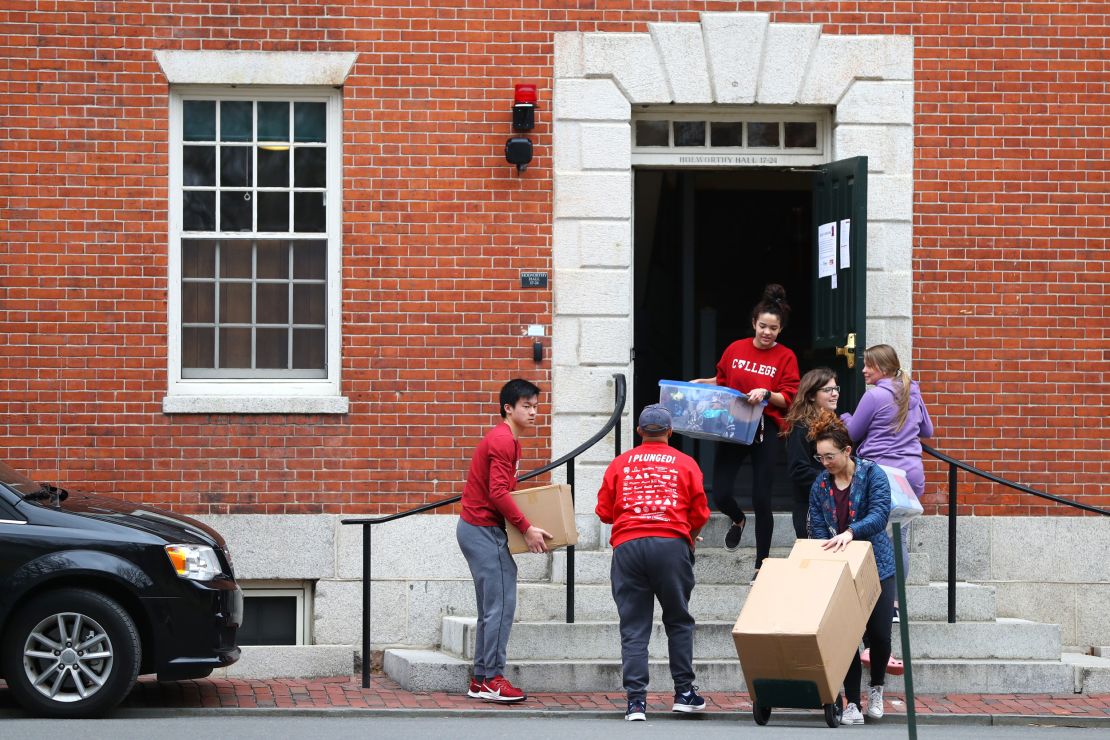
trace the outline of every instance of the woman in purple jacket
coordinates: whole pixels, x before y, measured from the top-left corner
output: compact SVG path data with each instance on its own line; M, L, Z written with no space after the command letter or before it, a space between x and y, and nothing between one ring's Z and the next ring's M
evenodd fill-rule
M924 491L921 438L930 439L935 431L917 384L901 366L894 348L884 343L865 349L863 375L866 383L872 386L861 399L854 414L845 413L840 416L846 424L851 439L856 442L859 456L884 465L903 469L914 492L920 498ZM909 525L903 525L902 554L903 565L908 569Z

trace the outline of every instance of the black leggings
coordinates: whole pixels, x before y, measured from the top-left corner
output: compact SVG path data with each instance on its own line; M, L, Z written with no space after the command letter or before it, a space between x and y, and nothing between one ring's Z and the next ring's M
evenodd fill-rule
M775 423L765 417L762 441L755 441L750 445L718 443L714 474L713 498L716 508L736 522L743 518L744 514L735 494L735 482L743 461L750 457L752 465L752 506L755 516L756 554L756 568L760 567L764 559L769 555L774 525L772 509L772 493L775 469L781 455L782 445Z
M887 666L891 653L891 641L893 610L896 590L894 576L881 581L881 593L867 623L865 637L870 649L870 686L880 686L884 684ZM860 706L862 670L862 663L857 649L844 681L844 690L846 701Z

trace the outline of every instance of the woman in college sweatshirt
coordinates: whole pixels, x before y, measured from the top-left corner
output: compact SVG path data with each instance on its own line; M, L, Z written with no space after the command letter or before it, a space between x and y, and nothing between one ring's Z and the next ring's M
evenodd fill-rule
M782 447L779 432L784 423L784 413L791 403L798 388L799 373L796 355L776 340L789 319L790 308L782 285L769 284L751 314L754 337L740 339L729 345L719 360L715 378L698 379L694 381L726 386L745 393L752 405L766 402L760 428L751 445L718 443L713 486L713 498L717 509L729 516L734 525L726 533L724 545L730 552L738 548L747 517L735 497L735 482L742 462L750 456L752 464L753 486L753 508L756 518L756 576L763 561L769 554L774 525L771 504L774 469L781 455Z

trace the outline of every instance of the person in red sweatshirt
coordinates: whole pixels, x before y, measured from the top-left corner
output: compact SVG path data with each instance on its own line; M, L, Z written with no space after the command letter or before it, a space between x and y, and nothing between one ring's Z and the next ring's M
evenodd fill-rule
M660 404L646 406L640 414L637 432L643 439L643 443L612 460L604 475L595 510L602 522L612 525L610 543L612 547L611 586L620 621L623 682L627 697L626 720L645 720L648 677L648 644L652 629L654 602L658 598L667 635L670 668L675 690L672 712L698 712L706 708L694 685L693 640L695 621L687 608L694 584L694 550L698 534L709 517L701 470L693 459L668 445L673 426L670 412Z
M469 697L504 703L524 701L526 694L505 679L506 648L515 613L517 594L517 566L507 547L506 520L521 532L531 552L538 553L549 551L544 538L552 538L549 533L531 524L517 506L510 494L515 490L521 447L518 438L522 432L534 426L540 389L525 379L512 379L500 391L500 414L504 421L489 431L474 451L461 499L462 511L456 530L457 541L472 573L477 603L477 624L473 675L467 692Z
M730 517L734 525L726 532L724 547L732 552L738 548L747 518L735 495L735 482L741 465L746 458L751 457L753 509L756 517L756 576L764 559L769 555L774 525L771 503L775 468L783 451L779 433L784 423L784 415L797 392L800 378L797 359L793 351L778 343L777 339L789 319L790 309L784 288L777 284L769 284L751 314L754 337L739 339L728 346L718 362L716 377L695 380L732 388L745 393L752 404L767 402L760 428L750 446L719 442L714 470L713 497L717 509Z

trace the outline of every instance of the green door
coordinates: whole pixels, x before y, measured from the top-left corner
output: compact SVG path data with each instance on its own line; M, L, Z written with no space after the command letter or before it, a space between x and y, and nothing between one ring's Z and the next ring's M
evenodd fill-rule
M819 168L813 185L813 252L814 256L813 339L814 359L835 369L841 389L840 411L853 411L864 390L862 368L865 343L866 297L867 157L856 157L827 164Z

